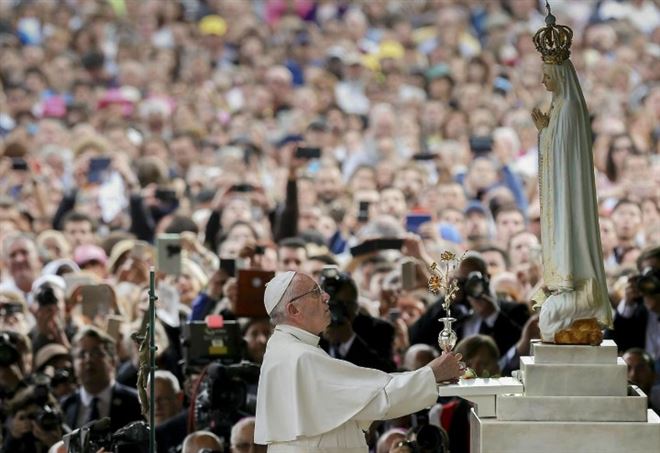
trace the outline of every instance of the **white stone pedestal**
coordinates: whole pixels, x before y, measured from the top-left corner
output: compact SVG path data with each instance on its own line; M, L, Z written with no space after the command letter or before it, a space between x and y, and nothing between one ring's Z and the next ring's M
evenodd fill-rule
M569 346L532 343L533 357L521 357L521 378L524 389L520 391L510 391L515 387L511 381L505 381L510 386L506 389L493 388L495 415L489 404L483 405L484 411L473 409L470 416L471 438L471 453L604 453L637 452L641 453L660 452L660 417L647 407L647 396L638 388L627 384L627 366L617 355L617 348L613 341L604 341L601 346ZM473 401L467 386L463 386L461 396ZM482 391L480 398L486 398Z
M623 422L597 422L517 421L502 421L496 418L479 418L474 412L470 416L471 444L471 453L640 453L660 452L660 418L652 410L648 410L648 421L639 423Z

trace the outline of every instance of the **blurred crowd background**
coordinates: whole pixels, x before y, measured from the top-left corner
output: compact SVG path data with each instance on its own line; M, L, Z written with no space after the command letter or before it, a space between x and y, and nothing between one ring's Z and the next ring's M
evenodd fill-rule
M545 8L539 0L161 0L1 0L0 7L0 353L3 440L6 451L47 451L70 428L111 411L115 400L125 401L124 422L141 419L134 392L106 398L98 413L90 407L95 382L105 383L97 390L136 385L138 351L129 335L143 323L149 267L156 264L154 241L161 234L177 234L183 251L179 275L159 274L158 337L161 374L156 407L162 424L175 420L181 430L159 442L159 452L180 445L191 428L183 421L196 375L181 365L180 331L187 320L202 320L210 313L231 318L240 293L236 279L219 268L219 259L236 259L239 267L271 271L300 270L318 278L324 266L335 265L348 272L357 290L345 324L324 334L325 347L334 356L388 371L421 367L436 355L439 305L426 288L427 266L447 250L473 257L453 275L463 285L482 282L483 292L459 297L457 312L464 320L458 349L481 377L510 373L539 332L529 297L542 284L538 187L537 131L529 113L535 106L547 111L551 95L541 86L542 62L530 38L544 24ZM654 0L556 0L551 5L559 22L574 29L571 59L578 72L591 117L602 248L612 304L621 327L611 332L629 364L629 377L660 404L655 371L660 372L660 327L652 322L660 313L660 83L660 9ZM454 451L467 451L466 402L450 399L426 416L449 432ZM239 318L249 360L259 364L271 329L267 319ZM63 422L48 430L37 422L45 404L34 399L35 376L44 372L53 379L49 397ZM387 452L415 421L408 418L375 426L369 437L374 452ZM111 308L104 313L84 310L79 285L110 289ZM216 448L250 451L252 420L244 420ZM371 250L351 253L351 248L377 238L401 239L400 250ZM401 261L416 262L417 283L402 288Z

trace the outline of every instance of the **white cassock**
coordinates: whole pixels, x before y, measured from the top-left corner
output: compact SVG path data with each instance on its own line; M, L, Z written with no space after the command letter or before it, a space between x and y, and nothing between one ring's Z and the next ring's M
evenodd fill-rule
M540 132L540 171L541 232L544 273L544 283L553 293L546 299L542 291L533 296L533 300L542 304L539 322L542 338L553 343L555 333L570 326L574 320L595 318L604 326L612 327L612 308L609 301L601 248L589 116L576 73L571 61L567 59L560 65L546 64L545 68L556 85L553 97L548 126Z
M433 371L427 366L412 372L388 374L378 370L362 368L345 361L332 358L318 346L319 337L296 327L281 324L277 326L268 342L261 370L257 395L255 443L268 445L269 453L317 452L324 453L364 453L368 451L363 431L367 430L372 421L390 419L416 412L435 403L438 395Z

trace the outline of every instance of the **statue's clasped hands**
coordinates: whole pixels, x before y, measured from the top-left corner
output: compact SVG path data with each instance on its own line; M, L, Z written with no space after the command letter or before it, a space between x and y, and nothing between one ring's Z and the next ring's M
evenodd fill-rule
M549 115L541 112L539 108L534 108L531 113L532 118L534 123L536 127L539 132L544 128L548 126L549 120Z

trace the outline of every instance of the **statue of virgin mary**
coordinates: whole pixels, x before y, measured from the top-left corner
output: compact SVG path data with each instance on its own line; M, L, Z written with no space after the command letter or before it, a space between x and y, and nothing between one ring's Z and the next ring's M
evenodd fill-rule
M544 288L532 298L541 305L539 325L543 341L570 344L599 344L602 340L602 328L612 324L612 310L607 291L600 240L589 115L576 72L569 58L572 35L570 28L555 24L555 18L549 12L545 27L539 30L534 37L535 46L543 56L543 83L552 94L551 108L546 115L534 109L532 116L539 131L539 165L541 216L541 229Z

